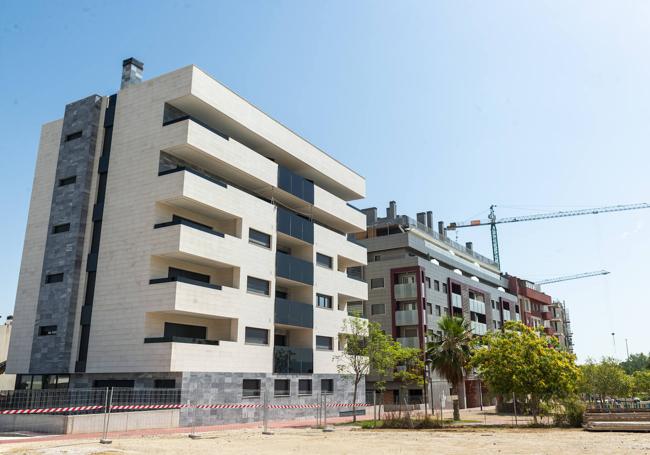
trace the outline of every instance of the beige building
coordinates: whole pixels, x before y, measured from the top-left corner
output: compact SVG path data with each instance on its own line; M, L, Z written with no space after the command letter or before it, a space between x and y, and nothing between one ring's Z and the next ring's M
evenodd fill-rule
M367 284L349 276L346 269L366 265L366 248L347 240L347 234L366 230L366 216L346 202L365 197L365 179L245 101L194 65L142 82L142 64L134 59L124 61L121 91L110 97L94 95L66 106L65 118L43 125L16 302L14 329L7 370L18 375L17 388L60 387L174 387L189 391L209 385L227 400L258 397L264 389L289 402L309 399L322 391L347 400L351 393L351 385L337 373L335 358L341 346L341 328L347 315L347 302L367 300Z

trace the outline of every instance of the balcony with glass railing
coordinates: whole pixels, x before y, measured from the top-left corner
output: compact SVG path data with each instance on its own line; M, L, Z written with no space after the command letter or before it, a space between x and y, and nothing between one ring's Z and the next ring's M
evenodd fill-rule
M407 347L418 348L420 347L419 337L400 337L396 339L403 347Z
M470 306L470 311L477 313L484 314L485 314L485 302L469 298Z
M395 312L395 322L397 326L405 326L418 325L419 323L417 310L401 310Z
M463 309L462 308L462 297L460 294L456 294L452 293L451 295L452 305L454 307Z
M487 325L484 323L477 322L475 321L471 321L471 328L472 332L476 335L485 335L487 332Z
M417 298L417 283L400 283L394 285L394 295L396 300L413 300Z

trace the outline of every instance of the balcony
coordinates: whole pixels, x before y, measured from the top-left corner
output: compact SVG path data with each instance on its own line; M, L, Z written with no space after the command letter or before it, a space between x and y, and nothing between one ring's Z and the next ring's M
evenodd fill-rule
M312 348L295 347L279 346L274 346L273 368L273 372L277 374L309 374L313 373L313 357L314 353Z
M314 224L307 219L281 207L277 207L277 229L278 233L282 233L312 245L314 242Z
M395 300L413 300L417 298L417 283L401 283L394 285L394 294Z
M470 305L470 311L473 312L481 314L485 314L485 302L473 299L469 299Z
M460 294L456 294L452 293L451 296L452 303L452 307L458 308L462 309L462 297Z
M278 166L278 172L277 176L278 188L283 190L311 204L314 204L314 183L282 166Z
M487 325L484 323L477 322L475 321L471 321L471 328L472 332L476 335L485 335L487 332Z
M418 337L399 337L401 338L397 338L397 340L403 347L420 348L420 342Z
M281 252L277 252L276 257L276 276L307 285L313 285L313 278L314 268L312 263L289 255Z
M313 328L313 317L314 309L312 305L288 300L280 298L275 298L275 310L274 323L279 324L306 328Z
M219 340L210 340L199 338L195 338L175 336L164 336L162 337L150 337L144 339L144 343L173 343L171 342L178 343L202 344L205 345L219 345Z
M550 336L554 336L556 333L555 329L551 327L545 327L544 330L545 333Z
M199 223L174 215L172 221L160 223L154 225L154 229L159 229L171 226L182 225L223 238L225 237L224 234L213 229L209 226Z
M541 313L541 318L546 321L551 321L549 320L553 319L553 315L550 311L546 311Z
M418 325L419 323L417 310L401 310L395 312L395 322L397 326L405 326Z
M208 282L197 280L183 276L169 276L169 277L150 279L149 283L150 285L157 284L174 282L178 282L207 288L217 290L221 290L222 288L220 285L208 283Z

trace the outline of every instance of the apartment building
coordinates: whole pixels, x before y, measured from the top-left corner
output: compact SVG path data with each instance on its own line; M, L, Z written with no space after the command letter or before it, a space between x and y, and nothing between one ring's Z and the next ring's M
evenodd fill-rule
M353 236L368 249L368 262L363 274L369 285L369 296L364 308L365 315L371 321L379 323L384 330L405 346L422 348L428 336L438 330L438 320L447 313L461 316L470 322L473 332L480 336L489 330L500 329L506 320L521 320L522 314L516 295L508 291L508 280L501 276L497 263L474 251L471 243L460 245L447 237L441 223L434 230L432 211L417 213L417 219L398 214L396 202L391 201L384 217L378 217L376 208L365 209L367 220L367 231ZM400 390L400 384L391 382L384 397L386 403L411 402L422 402L423 390L413 387L405 392ZM480 387L476 379L470 376L459 394L460 406L480 406ZM450 385L440 378L433 375L427 391L433 391L434 403L438 404L443 395L449 397ZM370 377L366 387L373 391L374 385ZM448 406L452 402L447 398Z
M63 118L46 124L42 128L19 281L7 371L17 374L17 389L94 387L181 388L185 398L201 400L199 393L209 393L212 403L259 399L265 391L288 403L315 401L318 393L330 393L336 401L351 401L352 385L338 373L335 358L344 341L341 331L349 302L367 300L367 284L348 275L347 269L366 265L366 248L348 240L348 234L366 230L366 216L347 202L365 197L365 179L260 111L195 66L188 66L143 82L143 64L133 58L123 62L121 90L110 96L92 95L66 105Z
M520 307L523 309L523 322L530 327L535 328L542 328L546 334L557 337L562 347L572 352L573 348L572 341L572 334L568 317L568 313L564 302L554 301L551 296L541 291L540 286L530 281L511 276L507 276L510 290L517 294Z

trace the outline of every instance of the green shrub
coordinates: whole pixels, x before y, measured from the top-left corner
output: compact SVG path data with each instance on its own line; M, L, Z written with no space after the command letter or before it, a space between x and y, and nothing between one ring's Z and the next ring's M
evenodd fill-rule
M439 419L432 417L420 418L412 419L408 413L403 415L387 413L385 420L379 420L365 421L361 422L361 428L366 429L433 429L442 427L442 423Z
M554 422L556 426L582 427L583 421L583 417L586 407L583 401L576 397L571 397L560 402L560 406L558 411L554 416Z

